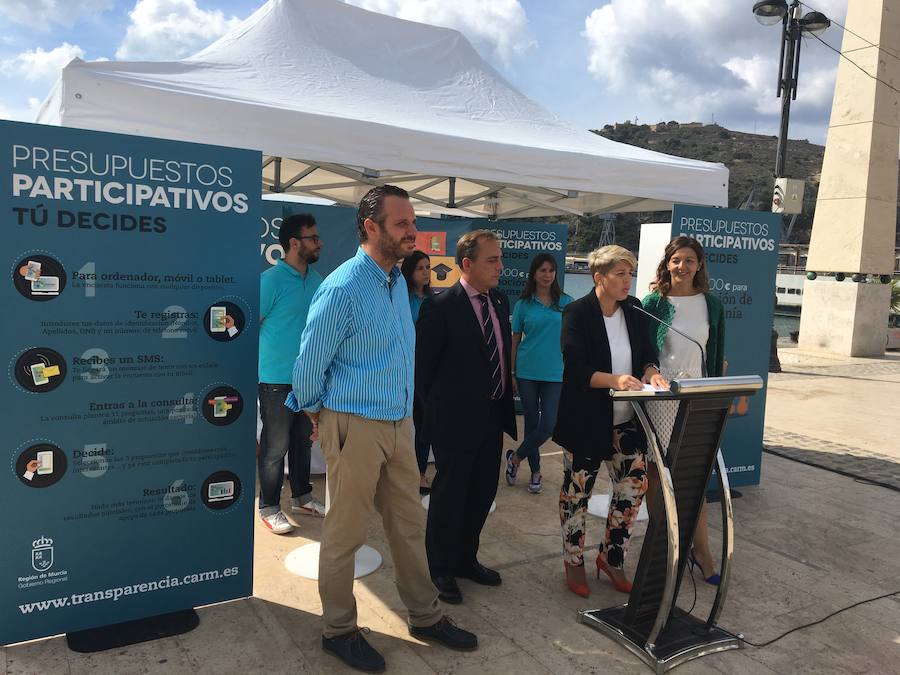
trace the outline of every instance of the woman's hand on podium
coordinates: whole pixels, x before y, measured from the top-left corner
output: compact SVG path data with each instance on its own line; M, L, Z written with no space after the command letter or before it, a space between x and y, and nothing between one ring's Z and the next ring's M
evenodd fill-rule
M643 388L641 381L629 374L615 375L615 384L614 388L619 391L633 390L638 391Z
M670 387L668 380L653 366L648 366L645 371L642 379L642 383L651 385L658 390L668 390Z

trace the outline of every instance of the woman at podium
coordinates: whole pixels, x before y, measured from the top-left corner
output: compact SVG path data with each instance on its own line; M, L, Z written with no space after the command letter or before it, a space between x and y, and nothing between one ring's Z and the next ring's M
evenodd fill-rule
M569 304L563 311L561 339L564 368L558 418L552 439L564 448L564 475L559 507L563 537L566 580L570 590L584 597L589 595L584 566L584 543L587 506L601 463L607 462L612 491L604 536L596 561L597 573L604 572L618 591L630 593L631 585L623 571L628 542L647 486L646 469L646 438L629 402L613 402L608 390L639 390L648 383L661 388L669 386L659 372L656 348L650 339L645 316L634 308L640 301L628 295L637 260L627 249L615 245L599 248L590 254L588 260L595 288L584 297Z
M720 300L709 291L709 280L702 245L694 238L679 235L666 246L664 256L657 269L656 279L650 286L652 292L642 300L644 309L658 318L660 322L648 321L649 335L658 351L663 375L669 379L698 378L704 376L717 377L723 375L724 327L724 312ZM701 510L690 556L691 565L699 567L706 582L717 586L719 580L709 543L706 509L705 504ZM668 446L678 406L678 401L660 401L648 406L648 414L655 429L663 452ZM702 352L695 343L670 330L662 322L668 323L704 346ZM649 473L651 482L658 480L655 469L651 468Z

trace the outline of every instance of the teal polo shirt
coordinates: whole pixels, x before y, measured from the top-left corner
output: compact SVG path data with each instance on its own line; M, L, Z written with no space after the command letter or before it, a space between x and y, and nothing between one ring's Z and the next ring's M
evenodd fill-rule
M512 332L523 334L518 347L515 368L517 378L549 382L562 382L563 364L560 341L562 309L573 300L570 296L563 294L560 299L558 307L547 307L534 298L518 301L514 308L512 319Z
M309 266L305 277L281 259L278 263L261 274L260 287L260 318L258 376L260 382L270 384L291 384L293 369L312 298L322 281L322 277Z
M409 293L410 308L413 322L414 324L417 322L420 309L425 299L424 297L420 297L413 293Z

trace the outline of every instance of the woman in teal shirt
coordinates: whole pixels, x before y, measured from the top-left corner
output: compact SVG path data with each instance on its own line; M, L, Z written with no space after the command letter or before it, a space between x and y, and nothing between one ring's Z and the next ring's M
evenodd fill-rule
M408 289L410 306L413 322L417 321L419 311L425 299L432 294L430 285L431 277L430 257L422 251L416 250L408 257L404 259L401 265L401 271L406 281ZM430 446L430 442L421 431L424 424L422 406L418 397L414 396L413 419L415 430L415 447L418 465L420 472L420 494L425 495L430 493L430 483L426 475Z
M539 448L552 434L556 421L563 371L563 363L560 345L562 309L573 300L561 291L557 278L557 265L554 256L542 252L532 260L525 287L513 311L511 364L525 416L525 435L518 450L508 450L506 454L506 481L514 486L520 461L527 458L532 473L528 491L536 495L542 491Z

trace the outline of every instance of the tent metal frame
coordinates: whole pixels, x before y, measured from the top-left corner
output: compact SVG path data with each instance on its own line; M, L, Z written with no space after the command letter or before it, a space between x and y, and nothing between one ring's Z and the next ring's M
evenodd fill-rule
M672 206L653 199L584 193L579 191L529 186L452 176L438 176L398 171L386 171L322 161L297 160L267 154L263 159L262 189L265 193L309 196L329 200L341 205L356 207L359 200L371 187L395 183L408 191L417 212L498 220L516 217L583 216L599 212L667 210ZM589 195L598 198L613 197L600 208L587 210L581 204Z

